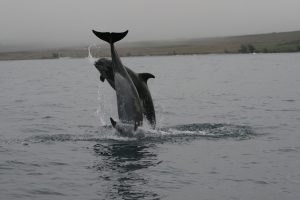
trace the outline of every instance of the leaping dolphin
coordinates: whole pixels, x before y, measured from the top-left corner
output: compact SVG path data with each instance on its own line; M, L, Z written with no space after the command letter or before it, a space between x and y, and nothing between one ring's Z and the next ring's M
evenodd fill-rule
M140 100L139 95L135 86L133 82L125 68L122 63L118 55L114 46L114 43L118 41L123 39L127 34L128 30L124 32L119 33L109 32L98 32L93 29L93 33L99 38L109 43L111 48L112 65L113 71L114 83L117 99L118 112L119 118L122 123L129 124L134 124L134 130L136 130L138 126L141 126L143 122L143 118L142 107Z
M152 74L148 73L136 73L127 67L124 66L135 86L139 95L141 101L143 113L146 118L152 127L153 128L155 128L156 123L156 119L154 107L152 99L151 94L148 87L147 82L149 78L154 78L156 77ZM97 61L94 64L100 73L100 79L103 83L106 79L110 85L115 90L114 77L113 69L112 65L112 61L105 58L102 58Z

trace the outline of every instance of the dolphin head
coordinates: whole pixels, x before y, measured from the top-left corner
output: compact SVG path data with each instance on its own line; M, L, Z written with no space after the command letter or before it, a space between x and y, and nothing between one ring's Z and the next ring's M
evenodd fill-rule
M112 65L112 61L105 58L100 58L99 60L94 63L94 65L98 70L100 73L100 79L103 83L106 78L110 83L112 81L113 83L114 78Z

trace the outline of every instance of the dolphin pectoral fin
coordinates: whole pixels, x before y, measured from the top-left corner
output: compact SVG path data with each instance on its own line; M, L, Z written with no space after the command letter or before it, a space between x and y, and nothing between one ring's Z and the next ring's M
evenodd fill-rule
M117 123L118 122L114 121L111 117L110 119L111 123L113 127L115 127Z
M128 30L124 32L117 33L113 32L112 33L108 32L100 32L93 30L92 30L95 35L102 40L103 40L111 44L112 44L120 40L121 40L127 35L128 31Z
M100 76L100 81L104 82L105 80L105 79L101 74Z
M144 81L146 83L148 82L146 81L150 78L155 78L155 76L153 74L149 73L139 73L138 75L140 79Z

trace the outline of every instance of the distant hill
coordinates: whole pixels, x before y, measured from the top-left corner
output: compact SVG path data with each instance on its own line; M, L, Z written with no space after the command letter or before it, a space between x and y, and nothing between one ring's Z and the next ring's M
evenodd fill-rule
M121 43L117 46L120 56L148 56L165 55L205 54L236 53L269 53L292 52L300 52L300 31L294 31L290 32L286 32L262 34L237 36L205 38L182 40L156 41L137 42L127 43ZM23 49L18 52L3 52L3 47L0 52L0 60L23 59L46 59L62 57L87 57L88 54L87 47L78 47L76 48L64 48L52 50L35 50L27 51ZM110 51L107 46L106 48L96 49L92 49L93 56L102 57L110 56Z
M143 43L137 44L133 46L128 45L127 48L120 48L125 55L161 55L184 54L199 54L222 53L241 53L262 52L266 53L293 52L300 52L300 31L294 31L292 32L271 33L265 34L248 35L238 36L207 38L193 39L177 41L164 41L154 42ZM249 49L243 50L244 45L248 48L252 46L255 49Z

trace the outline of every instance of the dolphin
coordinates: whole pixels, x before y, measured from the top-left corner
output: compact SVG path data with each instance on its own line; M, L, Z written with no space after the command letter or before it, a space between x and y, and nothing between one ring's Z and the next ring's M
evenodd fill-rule
M155 76L149 73L136 73L130 69L124 66L135 86L139 95L141 101L143 113L146 118L152 127L153 128L155 128L156 123L156 119L154 107L152 99L151 94L148 87L147 82L149 78L155 78ZM97 61L94 64L100 73L100 79L103 83L106 79L112 88L115 89L114 80L114 76L113 72L112 61L105 58L102 58Z
M93 33L99 38L109 43L110 44L112 61L112 67L113 71L114 83L117 99L118 114L121 122L127 124L134 124L134 130L136 130L138 126L141 126L143 122L143 118L142 107L140 100L139 95L135 86L133 82L121 61L113 44L118 41L123 39L127 35L128 31L123 32L119 33L111 32L100 32L93 30Z

